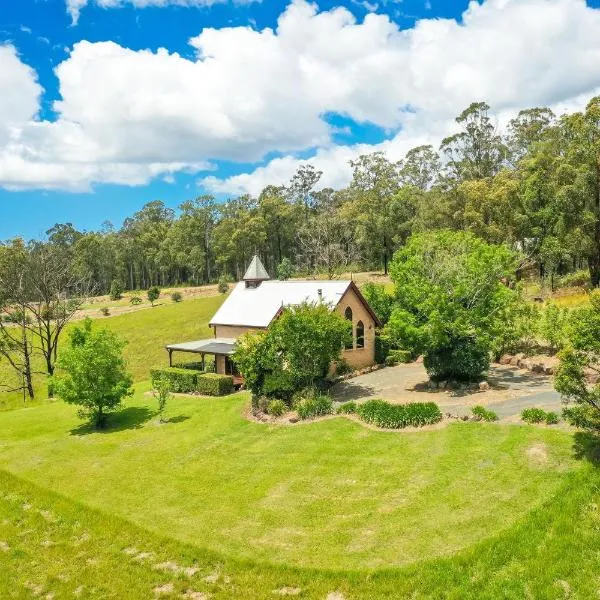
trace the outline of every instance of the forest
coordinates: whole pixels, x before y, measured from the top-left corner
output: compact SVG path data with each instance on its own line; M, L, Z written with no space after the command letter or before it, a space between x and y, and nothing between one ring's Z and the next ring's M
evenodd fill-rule
M556 276L585 269L594 288L600 283L600 96L590 100L585 111L558 116L546 107L522 110L501 130L487 103L473 103L457 117L458 133L443 140L439 148L424 145L410 150L400 162L390 162L382 152L364 155L351 162L353 177L347 188L337 190L319 188L321 173L309 164L303 165L286 186L267 186L257 198L246 194L220 203L208 194L182 203L177 211L167 207L161 200L151 201L117 228L106 222L99 231L79 232L70 224L57 224L48 230L46 242L5 241L5 252L18 245L38 251L42 244L55 249L70 263L75 280L87 282L98 294L108 293L114 280L127 289L146 289L153 285L203 284L223 277L239 279L253 253L260 254L272 275L317 275L331 277L352 270L387 270L392 256L413 233L439 229L470 231L487 242L508 245L522 256L519 273L533 270L552 288Z

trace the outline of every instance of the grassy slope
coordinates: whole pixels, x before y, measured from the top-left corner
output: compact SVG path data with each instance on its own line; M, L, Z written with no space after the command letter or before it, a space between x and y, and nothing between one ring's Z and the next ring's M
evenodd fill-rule
M213 296L204 298L190 299L178 304L166 302L151 308L144 308L132 313L98 320L99 326L110 328L130 343L124 351L130 367L136 381L147 379L150 368L167 364L167 354L164 347L167 343L190 341L212 336L212 331L208 327L208 322L223 301L225 296ZM0 410L22 405L22 396L17 393L0 393ZM36 384L36 392L41 400L46 397L45 376L38 375L35 380ZM8 366L0 361L0 380L7 380L12 375ZM41 370L42 364L39 358L35 362L35 368ZM187 360L185 355L175 356L176 360ZM66 342L65 336L62 343Z
M146 397L138 395L114 429L105 433L89 433L81 428L72 408L57 403L0 415L3 434L0 451L0 590L10 590L8 597L30 597L32 588L68 598L83 585L82 597L148 598L155 588L172 583L174 596L188 590L211 593L216 598L265 598L281 587L299 587L306 598L321 598L338 589L347 598L447 597L452 598L588 598L596 595L598 585L600 513L596 505L600 476L593 466L572 459L572 436L556 430L530 427L458 424L439 431L404 434L373 432L341 418L282 429L245 422L238 415L245 401L244 395L218 400L178 399L168 409L175 422L157 426ZM190 575L174 571L175 566L200 568ZM342 574L329 568L350 569ZM407 563L403 568L382 568Z

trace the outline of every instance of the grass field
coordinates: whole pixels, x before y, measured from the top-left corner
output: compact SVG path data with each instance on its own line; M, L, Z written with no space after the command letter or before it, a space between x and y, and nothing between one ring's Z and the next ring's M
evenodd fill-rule
M211 336L213 331L208 328L208 322L226 297L221 295L190 299L178 304L166 303L158 305L153 308L144 308L135 312L98 320L100 326L110 328L128 342L125 353L129 368L137 382L148 378L150 367L167 364L168 357L164 347L168 343L191 341ZM0 411L24 405L20 393L0 393ZM35 387L38 400L44 400L46 396L45 376L40 374L35 377ZM0 380L9 381L12 375L9 366L4 362L0 362ZM36 370L42 370L42 364L38 356L35 365ZM63 344L68 343L66 334L62 340ZM186 360L185 354L178 359Z
M451 598L587 598L598 595L600 556L598 493L600 476L594 464L574 454L574 436L558 429L458 423L436 431L399 434L372 431L341 417L287 428L251 423L240 416L248 401L244 393L221 399L176 398L167 409L172 422L158 425L153 404L143 384L109 431L97 433L82 427L73 408L58 402L0 414L0 589L13 591L8 597L29 597L36 591L70 598L78 589L83 597L179 597L188 590L221 598L267 598L283 588L300 589L302 598L321 598L338 591L346 598L446 597Z

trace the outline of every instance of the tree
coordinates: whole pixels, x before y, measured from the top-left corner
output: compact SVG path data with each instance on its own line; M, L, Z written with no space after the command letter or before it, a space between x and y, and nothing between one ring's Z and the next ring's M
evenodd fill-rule
M288 280L292 276L294 272L294 268L292 263L290 259L286 257L280 262L277 268L277 278L282 281Z
M93 328L91 320L87 319L82 326L76 326L70 333L70 346L62 351L57 365L58 371L53 378L53 385L58 396L67 403L79 406L79 417L88 419L97 428L105 427L107 414L119 408L123 398L132 395L132 377L127 371L122 351L126 343L110 330Z
M159 287L157 286L152 286L147 292L147 297L150 302L153 307L155 302L159 299L160 295L161 292Z
M368 282L361 288L361 292L379 319L384 325L389 321L394 305L394 296L386 291L386 287L382 284L377 284L372 282Z
M157 399L159 419L162 424L163 422L163 414L166 407L167 403L172 397L170 383L168 379L159 377L154 382L153 396Z
M298 306L285 308L279 317L265 333L247 334L238 340L234 360L244 377L247 385L256 397L264 395L289 401L295 391L314 386L317 382L325 379L333 362L340 360L342 349L351 335L351 323L324 304L303 304Z
M556 373L554 384L555 388L562 396L564 401L567 405L563 412L565 417L572 425L588 429L596 433L600 432L600 383L588 383L589 379L598 381L600 374L600 291L595 290L590 296L590 306L573 311L570 320L569 337L570 343L560 354L560 363Z
M422 191L428 190L438 179L441 169L441 163L439 155L430 145L424 145L409 150L404 159L399 164L399 176L402 184L414 187Z
M498 339L503 339L502 333L514 318L514 309L520 299L518 293L504 284L514 273L518 256L507 247L489 244L469 233L445 231L412 235L406 246L395 254L390 270L395 286L396 306L392 312L387 330L393 341L395 329L401 329L400 324L405 322L404 334L413 337L416 348L407 348L423 354L433 376L466 379L478 377L489 363L489 355Z
M119 300L122 298L123 291L123 287L119 281L115 279L112 281L110 291L110 299L114 301Z

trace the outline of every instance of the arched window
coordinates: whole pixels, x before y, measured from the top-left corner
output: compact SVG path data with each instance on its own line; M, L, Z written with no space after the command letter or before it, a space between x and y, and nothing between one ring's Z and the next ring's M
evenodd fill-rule
M356 348L365 348L365 334L364 325L362 321L358 321L356 328Z
M346 319L350 321L351 324L353 321L353 312L350 306L348 306L345 310L344 315ZM354 334L354 331L352 331L352 335L346 344L345 347L346 350L352 350L354 347L354 342L353 338Z

